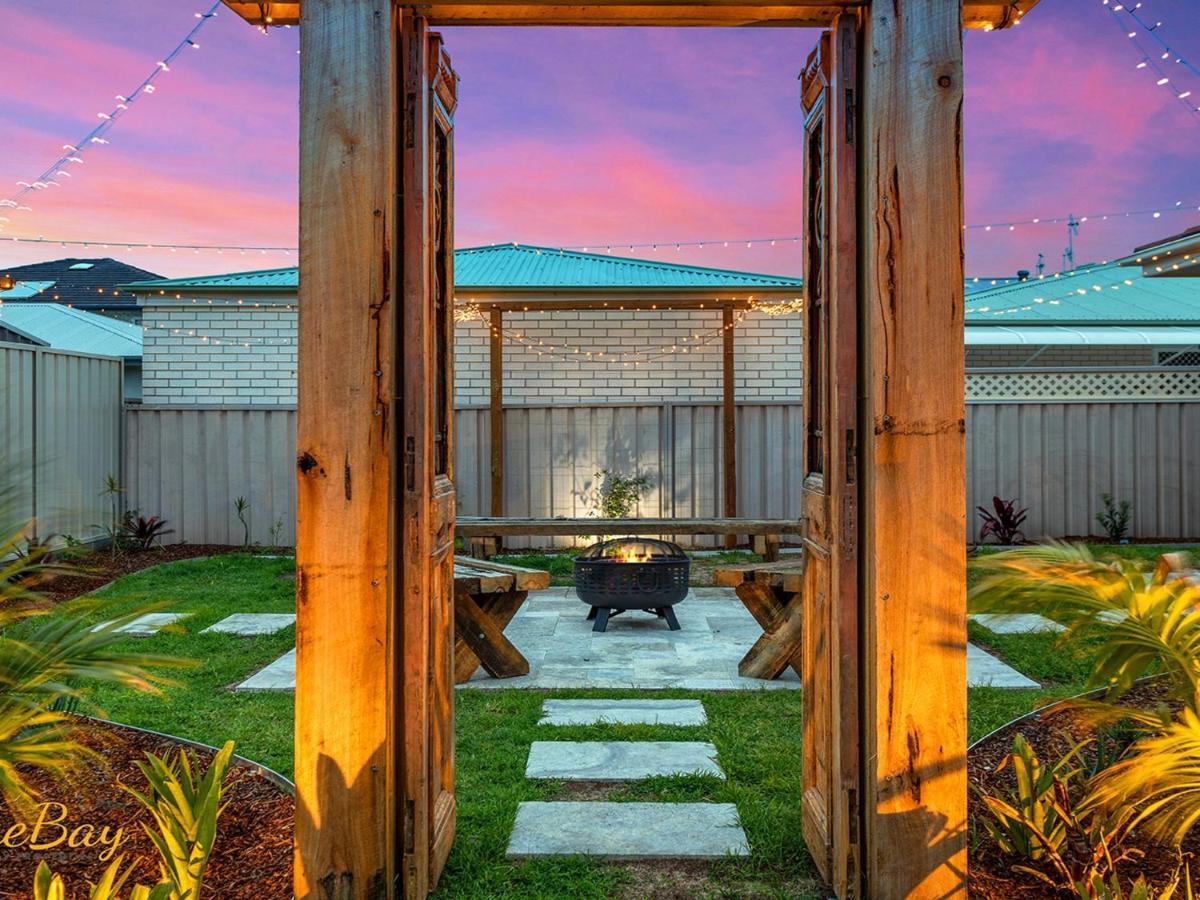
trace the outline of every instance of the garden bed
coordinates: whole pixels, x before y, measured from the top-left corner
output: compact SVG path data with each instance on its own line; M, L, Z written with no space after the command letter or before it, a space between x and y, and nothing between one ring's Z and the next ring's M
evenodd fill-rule
M1094 724L1066 700L1017 719L978 741L968 751L969 816L976 839L972 842L969 864L969 895L987 900L1008 900L1013 897L1032 898L1064 898L1077 896L1067 889L1057 890L1029 874L1014 870L1014 866L1036 866L1028 860L1003 854L986 835L982 823L989 815L978 793L981 789L989 794L1007 797L1016 785L1011 764L999 772L994 771L1011 752L1015 735L1022 735L1045 766L1067 753L1071 743L1097 737ZM1139 839L1136 833L1126 844L1145 855L1138 859L1130 859L1117 866L1124 888L1141 874L1155 890L1167 887L1179 867L1179 855L1172 849ZM1164 685L1155 679L1137 685L1120 700L1120 705L1145 710L1154 708L1163 702ZM1193 831L1182 847L1185 857L1200 857L1200 835Z
M141 805L118 786L123 783L144 792L146 780L135 764L151 752L174 760L183 746L192 749L201 768L209 766L214 752L163 736L114 724L81 718L73 736L100 757L82 763L78 771L61 780L40 770L29 769L26 777L44 803L60 803L67 809L62 825L120 828L125 842L116 853L125 854L126 862L139 861L129 883L157 884L156 854L140 823L149 819ZM229 804L219 820L218 835L206 875L206 892L223 900L285 900L292 896L292 852L294 801L277 776L251 764L237 760L226 775L224 799ZM69 896L83 896L88 882L96 882L109 862L98 859L103 846L68 848L61 846L38 850L25 846L0 848L0 898L28 900L37 864L43 860L66 881ZM11 815L0 807L0 834L12 824ZM51 841L61 832L49 824L44 831ZM59 815L58 807L48 810L47 822Z

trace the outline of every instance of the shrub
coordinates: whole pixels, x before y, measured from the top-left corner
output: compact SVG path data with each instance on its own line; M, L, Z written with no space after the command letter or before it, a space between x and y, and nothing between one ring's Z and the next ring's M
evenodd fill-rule
M646 476L624 476L605 469L593 475L599 482L599 486L594 492L594 504L603 518L628 518L633 515L639 502L651 486Z
M167 523L165 519L155 516L147 518L140 515L134 510L126 513L123 520L122 529L127 540L132 544L143 550L149 550L156 541L160 541L163 536L174 533L172 529L166 528Z
M989 511L984 506L977 507L983 522L979 537L982 544L990 535L994 535L998 544L1013 544L1025 542L1025 535L1020 529L1027 516L1027 508L1016 510L1016 500L1003 500L998 496L994 496L992 500L994 511Z
M1111 494L1104 493L1101 498L1104 505L1104 511L1097 514L1096 518L1111 543L1120 543L1127 540L1132 509L1130 501L1124 500L1117 503Z

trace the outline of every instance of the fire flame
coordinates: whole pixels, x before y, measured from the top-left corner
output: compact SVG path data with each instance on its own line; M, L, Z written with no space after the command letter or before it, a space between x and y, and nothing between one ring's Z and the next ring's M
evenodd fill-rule
M619 562L648 562L651 558L651 551L642 544L642 548L639 552L639 545L622 544L616 548L616 552L612 558Z

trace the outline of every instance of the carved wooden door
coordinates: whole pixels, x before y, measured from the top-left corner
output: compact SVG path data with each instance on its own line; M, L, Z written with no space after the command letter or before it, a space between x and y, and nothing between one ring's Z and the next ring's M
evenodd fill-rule
M402 20L399 213L402 311L398 336L401 409L397 425L402 444L398 458L403 538L397 600L402 693L397 721L397 769L404 786L397 835L404 898L423 898L436 884L452 843L455 832L453 682L453 562L455 503L452 438L453 234L453 123L457 80L439 35L429 32L425 20L405 14Z
M806 431L803 486L804 544L807 559L803 605L803 785L802 818L805 840L820 871L842 897L857 895L859 882L858 625L857 518L857 309L856 268L857 246L855 159L856 20L843 14L832 31L824 33L801 75L805 130L804 227L805 339L803 400Z

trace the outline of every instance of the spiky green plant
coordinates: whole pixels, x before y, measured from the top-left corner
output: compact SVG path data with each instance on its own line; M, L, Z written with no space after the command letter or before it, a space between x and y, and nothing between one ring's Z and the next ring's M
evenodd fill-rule
M218 820L225 807L221 802L224 777L232 759L234 744L228 741L215 756L207 771L201 775L194 767L194 762L186 751L181 751L174 764L152 754L147 754L147 761L138 764L149 786L147 793L124 787L151 815L155 827L143 822L143 827L159 854L159 868L162 881L172 885L172 900L199 900L204 873L216 839Z
M113 644L122 638L118 629L146 611L137 610L95 631L85 619L96 604L76 604L69 613L51 616L37 588L42 579L71 570L51 557L49 545L39 544L20 556L13 551L23 543L30 525L11 515L17 491L9 486L0 486L0 798L16 811L33 799L21 767L28 766L59 773L68 772L89 752L70 736L64 700L81 697L81 686L91 682L111 682L142 690L156 690L166 681L150 670L180 662L159 656L114 651ZM27 621L45 615L43 622Z
M148 753L146 761L137 763L148 784L146 794L123 786L150 814L154 824L141 823L158 854L160 882L155 886L134 885L127 900L200 900L206 867L216 841L219 818L225 807L221 802L224 780L233 756L234 744L229 741L215 756L207 771L200 775L187 751L181 750L176 761L170 762L163 757ZM125 856L118 856L109 865L97 883L90 886L89 900L120 900L121 893L134 868L132 864L122 872ZM66 900L65 882L43 861L39 865L34 877L33 900Z
M1097 561L1084 546L1051 544L982 558L972 565L982 577L968 595L971 612L1038 613L1064 626L1063 641L1069 643L1085 637L1097 643L1089 686L1107 689L1107 702L1079 702L1100 721L1123 719L1137 729L1139 736L1124 758L1093 776L1083 806L1100 815L1131 814L1130 824L1156 839L1179 843L1200 820L1200 585L1187 578L1172 578L1166 565L1152 571L1147 563L1130 560ZM1183 704L1176 716L1164 705L1148 710L1114 704L1140 677L1160 674L1169 694Z

